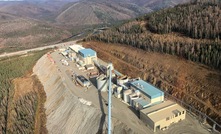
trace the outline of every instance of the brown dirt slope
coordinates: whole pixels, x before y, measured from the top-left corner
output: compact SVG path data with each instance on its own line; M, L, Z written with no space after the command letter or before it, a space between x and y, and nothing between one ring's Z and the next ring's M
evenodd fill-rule
M106 44L98 42L86 42L84 45L93 49L97 51L100 58L106 61L110 61L114 63L115 68L124 74L134 77L140 77L148 81L158 87L178 98L182 100L188 104L205 113L220 123L221 119L221 82L221 72L214 70L205 66L201 64L197 64L178 57L165 54L146 52L142 50L131 47L125 45L113 44Z

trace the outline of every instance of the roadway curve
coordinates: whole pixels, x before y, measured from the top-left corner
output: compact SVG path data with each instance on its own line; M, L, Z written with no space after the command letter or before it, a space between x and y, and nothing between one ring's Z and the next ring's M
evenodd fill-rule
M13 56L25 54L32 51L38 51L46 49L51 48L62 46L65 46L63 45L68 46L75 44L77 41L76 39L75 41L73 41L62 43L57 44L53 45L46 46L34 48L32 49L28 49L20 51L15 52L7 53L0 54L0 58Z

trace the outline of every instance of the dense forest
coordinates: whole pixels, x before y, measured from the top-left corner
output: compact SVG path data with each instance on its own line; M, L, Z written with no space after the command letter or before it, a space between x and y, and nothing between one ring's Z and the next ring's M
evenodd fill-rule
M115 27L105 32L85 38L86 41L94 40L101 41L109 43L117 43L130 45L150 52L156 52L170 54L196 62L204 64L217 69L221 69L221 43L220 39L221 33L221 7L219 3L215 1L211 2L204 2L192 2L191 4L179 5L173 8L166 9L146 15L117 27Z
M168 33L175 32L179 32L193 38L197 38L202 39L202 38L213 39L219 38L220 35L221 37L221 28L220 30L221 24L221 14L220 5L219 5L215 3L197 3L193 4L188 4L177 6L174 8L162 10L158 12L156 12L147 17L148 22L147 26L150 31L163 34Z
M47 52L48 51L44 50L43 51L32 53L31 54L27 56L15 57L11 57L7 59L0 59L0 114L0 133L4 134L9 133L34 133L35 129L35 118L37 118L36 113L37 109L40 108L39 102L40 103L45 104L41 101L45 100L42 97L40 101L39 94L40 90L40 87L38 92L30 92L24 96L19 98L19 99L14 100L14 96L15 92L13 81L16 78L21 77L31 72L32 68L36 62L41 56ZM40 86L41 86L41 84L35 76L32 76L34 80L35 85Z

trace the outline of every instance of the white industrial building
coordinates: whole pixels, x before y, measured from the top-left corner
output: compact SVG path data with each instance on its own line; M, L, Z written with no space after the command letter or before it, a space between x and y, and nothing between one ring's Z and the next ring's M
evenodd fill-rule
M140 119L147 125L155 132L158 130L162 130L167 129L170 125L170 124L178 122L185 119L186 114L186 110L177 104L177 103L168 100L156 105L154 105L148 108L141 110L140 111Z
M134 80L136 81L132 81L130 84L131 89L135 90L133 91L139 90L141 94L141 97L146 101L149 103L153 104L156 103L163 102L164 100L164 92L158 89L152 85L142 80Z
M97 61L97 53L93 50L89 48L85 49L82 49L78 51L78 55L79 59L83 61L86 65L90 64L94 64L94 61Z
M80 52L78 51L84 49L86 49L80 45L71 45L73 46L69 46L69 49L76 53Z

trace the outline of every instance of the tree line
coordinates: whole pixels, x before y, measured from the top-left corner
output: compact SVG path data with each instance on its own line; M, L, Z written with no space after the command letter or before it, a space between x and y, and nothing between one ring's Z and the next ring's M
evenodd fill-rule
M49 50L42 50L44 51L36 52L32 53L33 55L22 57L11 57L4 59L0 59L0 113L0 133L4 134L9 133L32 133L34 132L35 122L35 114L37 107L37 94L35 93L30 93L22 98L18 100L15 102L13 101L14 91L13 79L23 76L29 72L30 72L32 68L38 59L48 51ZM16 113L13 117L13 119L9 119L9 115L12 110L17 112ZM27 102L31 103L30 106ZM31 109L32 111L29 110Z
M207 65L213 68L220 69L221 71L221 42L219 37L221 29L221 22L219 23L221 16L221 12L220 7L215 4L195 4L191 5L187 4L185 5L180 5L174 8L168 9L153 13L124 24L120 26L118 26L96 35L89 36L83 40L88 41L93 40L102 41L108 43L117 43L130 45L150 52L155 52L164 53L168 54L175 55L182 58ZM208 25L201 29L200 23ZM194 16L189 18L189 20L185 20L189 16ZM194 11L198 11L198 13L193 13ZM192 7L198 7L195 9ZM218 30L216 29L218 24ZM198 16L196 15L201 14Z
M212 2L200 2L202 3L180 5L173 8L161 10L161 11L153 13L145 18L148 20L147 26L150 31L157 33L163 34L173 32L180 32L183 34L192 38L203 39L205 38L210 39L215 39L220 37L221 35L221 7L218 3L214 2L210 1Z

